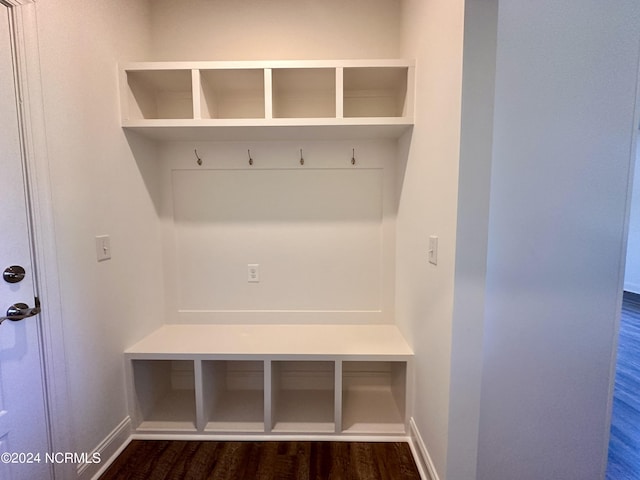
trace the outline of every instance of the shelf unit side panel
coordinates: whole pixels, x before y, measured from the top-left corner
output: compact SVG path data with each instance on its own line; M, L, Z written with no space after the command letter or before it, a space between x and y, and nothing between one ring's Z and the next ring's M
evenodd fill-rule
M278 367L276 363L268 359L265 363L265 430L268 432L272 431L275 421L275 413L277 409L279 399L278 396L279 391L277 383L278 371Z
M265 109L265 119L273 119L273 93L272 72L272 68L264 68L264 87Z
M336 69L336 83L335 94L336 110L335 114L336 118L340 119L344 118L344 70L341 66Z
M407 364L404 362L394 362L391 366L391 391L397 407L403 419L406 415L407 381Z
M205 423L205 396L202 372L202 362L197 359L194 362L194 379L196 422L196 428L199 432L203 430Z
M343 414L343 364L342 360L338 360L335 362L334 375L334 412L335 432L338 433L341 431L343 422L342 418Z

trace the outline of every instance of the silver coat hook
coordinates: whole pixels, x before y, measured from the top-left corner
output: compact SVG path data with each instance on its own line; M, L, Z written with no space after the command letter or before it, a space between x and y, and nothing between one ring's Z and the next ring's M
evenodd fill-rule
M197 163L198 165L202 165L202 159L198 156L197 149L194 149L195 157L196 155Z
M304 165L303 151L301 147L300 152L300 165Z
M250 149L248 149L249 163L250 166L254 165L253 164L253 160L251 156Z
M355 153L355 149L352 149L352 153L351 164L354 165L356 164Z

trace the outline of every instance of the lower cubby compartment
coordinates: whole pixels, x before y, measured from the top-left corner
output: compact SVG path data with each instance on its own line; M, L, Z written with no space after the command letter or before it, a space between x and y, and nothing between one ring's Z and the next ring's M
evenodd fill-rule
M208 432L264 432L265 428L264 417L264 361L246 361L202 360L202 369L204 430Z
M134 416L137 420L137 429L152 431L182 431L191 432L196 431L196 411L194 369L194 362L189 360L132 360L133 388L133 393L136 411Z
M345 361L342 365L342 432L356 434L365 433L394 433L401 434L405 432L406 385L407 367L406 362L379 362Z
M335 414L335 363L327 361L272 361L271 366L271 375L272 389L271 402L271 431L275 433L336 433Z

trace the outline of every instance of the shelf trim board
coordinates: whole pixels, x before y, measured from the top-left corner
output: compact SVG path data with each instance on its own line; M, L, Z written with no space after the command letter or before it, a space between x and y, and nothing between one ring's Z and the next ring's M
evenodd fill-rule
M192 106L194 119L198 120L202 119L202 103L203 95L201 79L199 70L193 69L191 70L192 78L192 98L193 104Z
M335 432L338 433L342 432L343 416L343 360L336 360L334 368L334 416Z
M272 93L273 85L273 76L271 68L264 68L264 88L265 110L265 120L273 120L273 97Z
M206 411L204 401L205 396L202 366L202 359L194 359L195 390L196 427L199 432L204 429L206 422Z
M344 71L343 67L337 67L336 70L336 108L336 119L344 119L344 97L343 93L344 89Z
M264 360L264 399L265 411L264 415L265 425L265 431L268 432L272 431L274 420L273 398L274 394L273 375L273 365L271 360Z
M149 124L142 124L134 122L126 122L122 129L133 132L153 140L170 141L257 141L301 139L306 140L337 140L378 139L382 138L397 139L413 128L413 124L407 123L403 121L385 124L376 124L348 123L347 120L356 120L356 118L346 119L343 125L321 119L317 122L313 119L305 125L289 123L244 123L239 120L201 120L197 122L215 122L210 124L198 124L163 121L154 124L152 120L148 120ZM283 119L274 119L267 122L275 122Z
M416 69L415 65L408 66L407 81L407 87L405 101L405 107L404 116L408 118L414 118L415 106L415 77Z
M119 65L121 70L128 71L153 70L181 70L232 69L249 69L298 68L356 68L411 67L415 66L415 60L411 59L348 59L346 60L274 60L242 61L179 61L157 62L124 62Z

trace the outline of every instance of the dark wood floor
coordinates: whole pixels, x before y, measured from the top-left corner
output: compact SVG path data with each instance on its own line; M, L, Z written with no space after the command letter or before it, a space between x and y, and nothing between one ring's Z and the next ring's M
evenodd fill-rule
M421 480L407 443L323 442L226 442L202 441L143 441L133 440L103 475L99 480L303 480Z
M612 420L607 473L607 480L635 480L640 479L640 295L625 293L623 301L615 381Z

